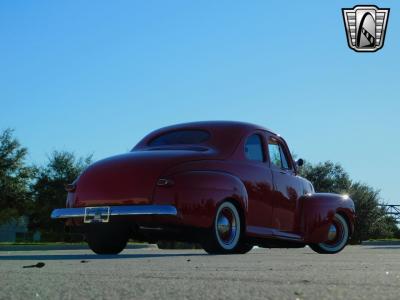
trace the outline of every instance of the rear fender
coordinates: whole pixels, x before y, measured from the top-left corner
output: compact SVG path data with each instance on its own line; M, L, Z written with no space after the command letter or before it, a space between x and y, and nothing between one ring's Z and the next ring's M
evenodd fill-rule
M156 187L153 197L154 204L171 204L176 206L180 219L181 224L197 227L208 228L212 226L217 208L222 201L229 199L237 204L246 216L248 208L248 197L246 189L240 179L228 173L215 171L188 171L168 176L174 183L172 186Z
M354 221L355 213L353 201L347 196L335 194L321 193L317 193L313 194L309 194L304 196L300 199L302 207L302 212L301 227L304 234L304 241L307 243L320 243L326 241L328 238L328 234L329 228L332 223L335 214L339 213L345 216L348 222L351 233L354 231Z

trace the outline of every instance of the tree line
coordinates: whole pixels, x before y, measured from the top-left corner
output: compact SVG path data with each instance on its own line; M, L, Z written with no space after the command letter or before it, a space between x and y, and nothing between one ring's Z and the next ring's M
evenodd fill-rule
M65 238L65 230L63 222L50 219L51 211L55 208L65 207L67 193L64 185L73 182L84 169L92 162L92 156L78 157L72 152L64 151L55 151L50 154L45 165L28 165L27 160L28 150L14 137L14 133L12 129L7 129L0 133L0 226L13 220L17 220L22 216L27 216L29 221L28 228L32 233L39 229L42 234L42 239L54 241Z
M21 216L27 216L29 220L29 230L34 231L39 230L43 233L44 239L56 240L65 238L64 223L50 219L50 213L54 208L65 207L66 196L65 185L74 181L78 176L92 161L92 156L78 157L73 152L63 151L54 151L48 157L47 162L43 165L31 165L27 163L28 150L15 138L13 130L7 129L0 133L0 226L13 220L17 220ZM355 226L355 233L352 238L352 242L356 243L373 238L400 238L400 232L393 218L385 214L384 209L379 206L381 199L379 191L366 184L352 180L340 164L328 161L316 164L307 162L300 168L300 175L306 178L312 182L317 192L330 192L349 195L355 203L357 216Z

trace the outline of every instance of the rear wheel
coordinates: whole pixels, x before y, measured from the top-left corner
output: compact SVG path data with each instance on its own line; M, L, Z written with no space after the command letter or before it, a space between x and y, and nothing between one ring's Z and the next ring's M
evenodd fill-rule
M242 254L252 250L252 245L247 244L243 241L244 239L242 229L244 224L242 224L239 212L235 205L229 201L225 201L218 207L214 221L213 226L208 233L202 245L204 250L210 254L235 254L233 253Z
M339 214L335 214L333 221L329 229L328 240L322 243L312 244L309 245L312 249L318 253L323 254L334 254L339 252L344 249L349 239L349 227L344 217Z
M88 225L86 232L86 239L91 250L97 254L117 254L121 252L125 248L129 238L128 230L125 226L117 224L112 224L108 223L106 224L92 224Z

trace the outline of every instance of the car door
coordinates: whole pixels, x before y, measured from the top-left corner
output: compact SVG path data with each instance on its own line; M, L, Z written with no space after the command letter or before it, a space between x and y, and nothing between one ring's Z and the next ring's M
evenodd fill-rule
M267 139L268 143L268 153L270 165L273 177L273 186L274 190L272 220L272 227L282 232L296 232L296 213L298 209L298 200L301 195L301 184L297 177L290 154L285 142L280 137L273 135L269 135Z
M272 231L269 229L272 227L272 223L273 187L272 176L267 159L266 150L266 144L263 138L263 132L256 132L249 135L245 140L243 150L244 148L245 163L240 170L240 175L241 179L244 183L249 199L247 221L247 231L257 235L272 235Z

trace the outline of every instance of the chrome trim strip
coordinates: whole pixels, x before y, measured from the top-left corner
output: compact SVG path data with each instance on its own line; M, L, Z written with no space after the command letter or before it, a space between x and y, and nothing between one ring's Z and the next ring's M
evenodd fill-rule
M56 209L52 211L51 216L52 219L67 218L84 217L85 212L85 208L65 208L63 209Z
M170 205L134 205L130 206L110 206L110 216L124 216L147 215L156 215L173 216L177 216L177 210L174 206ZM85 206L80 208L72 208L54 209L51 214L52 219L77 218L83 218L85 215Z
M300 242L304 242L303 237L299 235L280 231L276 229L263 227L255 226L246 226L246 231L249 235L257 237L273 238L277 238L291 241Z

